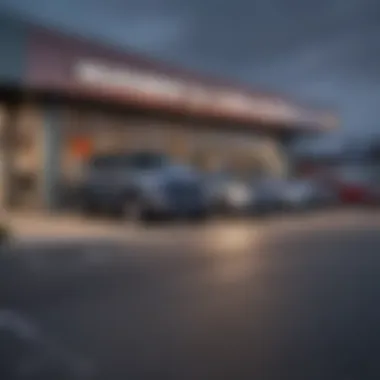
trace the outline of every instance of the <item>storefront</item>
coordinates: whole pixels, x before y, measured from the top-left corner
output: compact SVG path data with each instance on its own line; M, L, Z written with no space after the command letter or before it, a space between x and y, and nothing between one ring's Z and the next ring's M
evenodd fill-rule
M80 182L83 174L82 169L90 156L97 154L151 150L165 152L177 161L193 165L204 171L226 168L234 171L247 172L270 172L276 175L283 175L286 171L286 161L281 144L276 138L266 134L254 133L247 134L242 131L234 131L232 127L223 130L207 125L184 120L175 121L151 116L139 117L121 113L109 113L92 110L81 112L72 109L67 111L60 137L61 165L60 183L73 186Z
M280 176L286 173L288 164L286 146L290 139L302 133L314 133L335 126L335 118L328 112L302 107L281 98L264 96L243 88L187 73L135 56L26 25L17 24L12 20L0 24L0 32L8 34L7 46L0 46L5 51L13 35L14 43L5 63L0 63L0 121L2 134L1 163L3 203L17 207L66 207L66 197L62 195L65 189L80 181L85 162L92 155L104 152L147 150L164 151L175 159L198 166L204 170L222 167L249 172L270 172Z

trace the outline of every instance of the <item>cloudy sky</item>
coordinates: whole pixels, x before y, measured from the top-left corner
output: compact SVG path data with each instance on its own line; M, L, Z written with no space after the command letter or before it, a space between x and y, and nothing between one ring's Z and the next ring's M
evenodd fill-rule
M0 0L0 8L19 12L34 20L68 31L134 48L165 60L208 73L225 76L250 83L254 86L287 93L303 100L335 106L341 113L343 120L343 133L347 135L359 134L364 129L368 134L380 131L380 1L374 0L160 0Z

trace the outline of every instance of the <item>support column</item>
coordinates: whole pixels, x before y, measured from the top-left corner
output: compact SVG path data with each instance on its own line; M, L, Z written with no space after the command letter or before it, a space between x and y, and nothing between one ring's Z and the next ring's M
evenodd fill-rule
M293 132L288 132L280 135L279 138L278 142L284 158L285 161L286 159L287 175L291 175L294 173L295 163L294 159L295 149L295 145L299 137L300 136Z
M43 205L49 210L54 211L59 207L60 203L61 162L61 155L62 145L61 141L62 123L62 112L61 107L57 104L46 104L44 108L43 117L43 158L42 195Z
M15 158L16 151L15 146L17 116L19 109L18 103L9 102L4 104L1 131L1 206L6 209L13 208L16 198L16 192L14 176Z

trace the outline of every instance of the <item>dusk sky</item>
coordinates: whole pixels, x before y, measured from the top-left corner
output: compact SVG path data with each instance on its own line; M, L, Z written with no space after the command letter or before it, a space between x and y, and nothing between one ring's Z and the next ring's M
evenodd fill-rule
M229 77L263 88L292 95L299 99L333 106L337 108L343 117L343 133L349 135L361 133L363 129L368 133L380 131L380 1L374 0L194 0L0 0L0 8L18 12L44 24L127 47L131 47L159 58L206 73Z

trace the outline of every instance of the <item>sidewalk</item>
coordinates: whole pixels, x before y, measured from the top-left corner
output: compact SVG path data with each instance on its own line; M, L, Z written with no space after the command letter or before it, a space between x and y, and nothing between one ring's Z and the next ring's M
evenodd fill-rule
M231 244L236 240L244 242L256 236L267 234L271 235L288 234L302 234L306 232L346 228L359 228L370 229L375 227L380 229L380 219L378 214L365 210L333 210L315 213L296 215L285 215L271 219L260 219L248 221L211 221L202 225L183 225L174 223L170 225L158 225L145 228L142 226L130 224L121 220L92 220L76 215L52 215L36 212L12 212L6 218L9 222L15 243L44 242L77 242L81 241L94 243L101 242L126 243L131 247L153 247L190 246L195 247L199 244L214 247L217 242L224 244Z
M47 240L52 241L56 240L79 239L88 239L92 238L99 239L121 239L125 233L126 226L121 223L86 219L82 217L74 215L51 215L38 212L11 212L7 217L13 234L17 241L32 241Z
M199 230L188 226L155 226L151 228L145 228L142 226L130 224L128 222L120 220L92 220L76 215L51 215L40 212L11 212L6 218L9 222L14 243L32 243L79 242L90 242L93 244L99 242L126 243L131 247L149 247L162 245L169 246L179 241L184 241L188 244L193 241L195 237L199 238Z
M130 224L121 220L92 220L76 215L52 215L35 212L12 212L8 216L11 232L14 237L13 241L17 244L44 243L55 243L92 243L90 245L106 243L126 244L130 248L146 248L155 249L162 247L169 249L174 246L178 248L178 246L185 247L190 246L195 247L201 244L209 244L209 240L216 241L221 231L229 230L234 236L236 230L243 229L243 233L249 229L252 234L249 224L245 228L239 223L233 223L233 226L221 224L207 223L201 226L184 224L158 225L147 227Z

